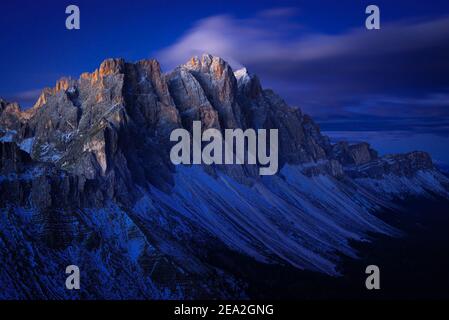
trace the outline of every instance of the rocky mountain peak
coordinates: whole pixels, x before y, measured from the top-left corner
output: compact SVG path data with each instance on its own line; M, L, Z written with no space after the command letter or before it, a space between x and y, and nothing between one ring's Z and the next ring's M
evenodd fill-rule
M22 112L18 106L1 101L0 123L18 132L17 141L35 136L32 156L40 160L57 159L57 163L65 163L66 168L77 166L81 159L90 153L94 155L92 166L83 165L77 169L86 168L89 177L97 165L102 176L106 175L113 162L114 155L108 153L107 145L113 145L115 151L127 158L126 152L120 149L118 142L125 132L128 140L134 135L153 137L155 143L166 143L170 130L182 126L190 130L193 121L202 120L203 129L212 128L279 128L279 139L281 164L331 160L342 165L361 165L378 159L377 153L366 143L351 145L343 143L331 145L328 138L321 134L319 128L310 117L301 113L300 109L288 106L283 99L270 90L264 90L257 76L252 74L245 68L234 71L222 58L205 54L192 58L185 64L164 75L157 60L145 59L132 64L122 59L107 59L92 73L83 73L78 81L68 78L59 79L54 88L44 89L35 106L27 112Z
M228 74L233 71L229 64L221 58L217 56L213 56L206 53L201 56L202 57L194 56L183 66L190 70L198 72L210 74L215 80L218 80L227 75L222 74L226 71Z
M10 103L2 99L0 101L0 127L2 127L13 130L19 126L22 119L22 113L19 104L15 102Z
M113 74L123 73L124 71L125 64L125 60L121 58L113 58L111 59L107 59L102 62L98 70L99 75L100 77L104 77Z
M182 293L189 297L207 297L211 290L232 296L235 285L229 272L220 270L220 256L215 253L236 251L260 262L287 264L300 269L308 269L336 275L337 252L356 257L349 240L365 240L370 232L394 234L394 230L371 214L375 209L392 204L393 199L414 195L440 194L448 197L449 180L435 168L429 155L422 152L380 156L367 144L331 143L311 117L290 106L272 90L263 89L258 78L244 69L234 72L222 58L204 54L163 75L157 60L143 60L133 63L118 59L106 59L95 72L82 74L78 80L60 79L53 88L44 89L33 109L21 111L18 105L0 99L0 230L7 234L0 243L4 268L0 268L0 280L7 289L0 293L9 298L28 297L31 293L37 298L61 298L69 293L61 290L60 282L48 280L77 255L84 257L81 261L87 295L97 298L110 288L114 298L158 297L154 291ZM190 131L194 120L201 121L202 128L233 129L277 129L279 134L279 173L261 178L257 173L257 165L172 165L169 155L172 143L169 139L171 130L182 127ZM18 272L1 273L1 270L16 270L17 265L33 266ZM24 291L24 283L37 286ZM102 278L108 280L105 286L97 285Z
M221 127L231 128L244 127L245 122L238 100L237 95L238 91L237 82L232 69L228 63L221 58L207 54L203 54L201 58L196 56L191 58L187 63L182 66L192 74L201 86L206 96L217 111L220 119Z
M241 95L249 97L251 99L256 99L262 92L262 87L259 79L256 75L250 74L246 67L244 67L234 72L234 76L236 77L239 90Z
M64 91L69 89L70 85L71 86L76 82L70 78L66 78L64 77L57 81L55 86L54 91L55 94L59 92L64 90Z
M248 79L249 77L249 73L246 67L244 67L239 69L235 71L234 70L234 74L237 80L241 80L239 79L244 78Z
M124 183L131 191L133 179L139 182L143 171L136 169L142 161L147 161L151 166L143 165L144 175L155 184L162 185L169 181L171 166L167 158L168 152L159 155L149 150L167 150L169 133L175 128L182 127L190 130L194 120L201 120L203 130L210 128L224 129L229 128L278 128L279 135L280 164L302 164L312 162L330 162L320 170L335 176L342 176L345 165L353 167L380 162L378 155L366 142L352 145L343 142L332 145L327 137L322 135L319 128L308 115L303 115L300 109L288 106L283 99L270 90L263 89L257 76L252 74L245 68L234 71L223 59L205 53L200 57L193 57L185 64L164 75L157 60L145 59L132 64L122 59L107 59L92 73L85 73L77 80L61 78L53 88L44 89L35 106L26 112L21 111L18 105L0 101L0 123L3 127L16 132L14 140L18 143L33 138L33 142L28 149L33 159L54 164L77 175L82 175L89 179L115 179L117 189ZM407 157L401 158L412 166L431 168L426 157ZM150 171L157 166L165 178L155 180ZM135 143L135 139L143 139L145 147L140 147ZM233 177L249 174L235 171ZM389 164L383 160L382 165Z

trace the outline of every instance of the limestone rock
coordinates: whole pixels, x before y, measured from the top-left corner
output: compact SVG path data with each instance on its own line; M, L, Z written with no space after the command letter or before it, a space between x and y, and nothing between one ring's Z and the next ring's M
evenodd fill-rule
M23 111L17 104L0 100L0 250L3 267L0 271L1 298L22 299L26 297L55 299L80 297L60 285L65 279L53 279L72 260L82 263L84 275L82 298L242 298L243 286L232 272L217 268L229 251L244 254L260 262L289 264L294 267L336 275L337 250L348 256L355 255L349 244L351 239L365 239L368 232L393 233L392 229L373 215L372 211L397 196L433 193L448 196L449 181L434 166L428 153L418 152L380 157L368 144L331 143L312 119L298 108L290 106L272 90L264 89L259 78L245 69L235 71L221 58L204 54L166 74L162 73L158 61L150 59L131 63L121 59L106 59L95 72L82 74L79 79L62 78L51 88L45 88L33 108ZM277 129L279 133L279 174L259 177L257 165L174 166L170 160L170 133L178 127L190 130L194 120L201 120L203 129ZM376 190L381 184L387 192Z

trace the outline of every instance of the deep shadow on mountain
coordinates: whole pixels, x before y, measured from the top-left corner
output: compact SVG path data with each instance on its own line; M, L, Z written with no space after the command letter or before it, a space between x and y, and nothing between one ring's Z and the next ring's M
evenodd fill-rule
M449 216L447 212L449 201L436 196L433 200L425 200L417 198L400 201L401 211L386 210L376 214L381 219L404 232L402 237L394 238L371 233L372 242L360 242L352 241L351 245L358 250L359 260L343 256L339 267L342 277L332 277L314 272L297 270L288 266L259 264L245 257L229 253L229 252L218 254L213 258L221 265L226 264L230 270L239 270L238 276L246 279L249 284L247 290L249 297L255 299L307 300L324 299L445 299L449 298ZM379 266L381 274L381 290L367 290L365 286L365 267L372 264Z

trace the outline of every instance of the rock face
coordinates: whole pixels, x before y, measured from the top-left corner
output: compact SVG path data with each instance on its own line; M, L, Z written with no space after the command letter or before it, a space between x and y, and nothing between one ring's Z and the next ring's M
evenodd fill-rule
M410 195L430 196L433 192L448 197L448 179L434 168L429 154L421 152L381 157L367 144L331 143L309 116L290 106L271 90L262 88L260 80L245 69L235 71L221 58L205 54L190 61L166 74L162 74L157 60L144 60L131 64L121 59L107 59L92 73L85 73L77 80L63 78L54 87L45 89L32 109L22 111L17 104L0 100L0 254L3 267L0 273L1 297L6 298L238 298L245 297L244 279L239 279L232 270L224 271L220 261L226 260L226 254L244 254L262 263L280 263L336 275L337 252L355 256L348 240L368 239L368 232L394 234L398 232L372 215L373 211ZM280 172L275 176L261 178L253 166L243 165L175 167L169 160L171 130L184 127L191 132L193 120L200 120L203 128L279 129ZM74 293L64 289L64 269L69 264L79 264L85 279L83 290Z
M368 143L359 143L350 145L346 142L339 142L333 146L333 154L342 164L347 165L358 165L362 164L367 163L378 158L377 152L375 150L371 149Z
M226 128L242 128L243 119L239 104L237 100L237 81L230 66L225 61L220 58L205 54L200 58L194 57L187 63L181 67L190 73L198 82L201 86L204 93L216 110L220 119L221 127Z

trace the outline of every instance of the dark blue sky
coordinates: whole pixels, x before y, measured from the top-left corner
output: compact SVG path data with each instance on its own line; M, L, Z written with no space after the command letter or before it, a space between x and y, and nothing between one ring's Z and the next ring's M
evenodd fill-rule
M0 37L1 41L0 60L0 95L13 98L17 97L25 103L32 102L20 96L30 92L52 84L60 77L66 75L77 76L82 72L95 69L105 57L122 57L133 60L154 56L162 49L173 44L199 20L212 16L227 14L239 19L249 18L262 11L277 8L296 8L298 14L291 17L292 22L300 24L307 29L299 32L317 32L329 34L340 34L352 28L361 27L365 18L364 9L369 2L353 0L339 1L178 1L108 1L98 0L82 1L17 0L1 2ZM426 6L424 1L375 1L381 8L382 23L410 18L427 18L438 17L449 13L449 2L445 0L431 2ZM65 7L70 4L78 4L81 11L81 31L70 31L65 29Z
M184 62L192 55L206 51L221 56L230 61L233 67L247 66L250 71L259 75L264 86L276 89L291 105L297 105L314 116L325 130L361 130L365 131L400 130L449 137L449 0L419 1L362 1L354 0L332 1L137 1L108 1L98 0L82 1L17 0L0 2L0 96L13 101L18 101L25 107L31 106L42 88L53 85L62 76L78 77L82 72L94 70L107 57L122 57L131 61L152 57L158 57L165 71ZM364 27L365 7L369 4L379 5L381 12L381 31L367 31ZM81 30L71 31L65 29L65 7L70 4L77 4L81 11Z

